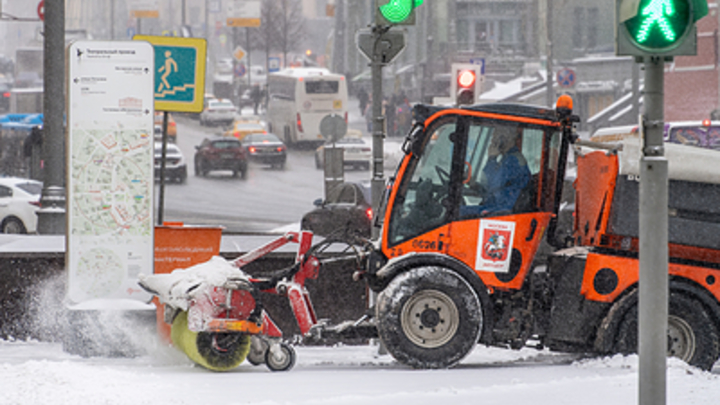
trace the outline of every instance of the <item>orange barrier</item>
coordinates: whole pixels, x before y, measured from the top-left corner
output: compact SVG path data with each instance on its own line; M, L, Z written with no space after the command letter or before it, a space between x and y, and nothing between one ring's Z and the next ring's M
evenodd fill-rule
M181 222L166 222L161 226L155 226L155 241L154 274L160 274L169 273L178 268L185 268L208 261L211 257L219 254L222 231L223 227L199 226L191 226L185 225ZM155 296L153 301L157 307L157 324L158 334L162 340L171 343L170 334L170 325L164 322L164 307Z

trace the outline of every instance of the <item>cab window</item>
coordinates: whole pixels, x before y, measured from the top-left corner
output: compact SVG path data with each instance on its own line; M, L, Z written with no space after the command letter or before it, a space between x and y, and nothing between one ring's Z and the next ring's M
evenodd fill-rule
M389 227L389 244L395 244L436 228L446 222L446 210L442 202L449 196L449 184L454 143L450 139L457 127L453 118L429 129L430 133L421 156L408 170L398 191L395 201Z

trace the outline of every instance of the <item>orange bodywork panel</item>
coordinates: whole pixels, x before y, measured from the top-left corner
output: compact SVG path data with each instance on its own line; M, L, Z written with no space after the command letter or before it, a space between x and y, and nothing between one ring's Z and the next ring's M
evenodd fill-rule
M587 258L581 289L581 293L587 300L612 303L625 291L630 287L638 283L639 275L639 260L635 258L622 257L590 253ZM673 263L669 263L669 276L675 276L690 280L701 286L713 295L720 302L720 269ZM608 278L613 281L607 283Z
M574 184L576 190L575 209L575 238L579 245L588 246L598 246L602 235L607 234L607 226L618 173L618 160L617 155L608 155L603 152L594 152L581 156L577 156L577 178Z
M609 225L615 189L619 173L618 156L599 151L595 151L581 156L577 156L577 178L574 184L576 192L575 211L575 241L577 245L586 246L592 246L635 253L639 251L638 238L615 234ZM700 262L707 262L720 264L720 251L716 249L671 243L668 245L669 257Z
M447 254L461 261L474 270L488 287L503 289L520 289L531 266L533 260L552 215L548 213L528 213L501 217L457 221L452 224L450 235L452 242L449 247ZM514 229L512 243L505 254L482 260L483 253L487 253L488 245L487 230L484 238L480 233L484 229L483 222L498 223L514 223ZM481 270L485 268L492 268L494 263L502 263L506 260L510 261L510 249L515 250L520 253L521 260L519 269L506 268L505 271L495 271ZM497 278L501 274L510 272L515 273L514 276Z

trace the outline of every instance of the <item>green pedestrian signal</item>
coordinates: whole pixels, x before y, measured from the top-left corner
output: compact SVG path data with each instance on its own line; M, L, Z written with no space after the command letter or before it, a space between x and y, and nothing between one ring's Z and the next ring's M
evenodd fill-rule
M377 23L381 25L413 25L415 22L414 13L414 9L422 4L424 0L378 0L378 8Z
M692 55L696 54L696 34L695 21L707 14L707 0L618 0L617 7L617 55L647 56L659 56Z
M690 3L686 0L642 0L639 7L640 11L636 17L627 21L626 26L636 42L650 49L661 49L671 46L681 39L691 23Z

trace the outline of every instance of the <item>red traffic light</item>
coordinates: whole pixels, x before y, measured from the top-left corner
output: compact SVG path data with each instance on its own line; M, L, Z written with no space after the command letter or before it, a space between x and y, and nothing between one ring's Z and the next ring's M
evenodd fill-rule
M460 87L467 88L471 87L474 85L476 78L476 73L470 70L463 70L458 73L457 78L457 82Z

